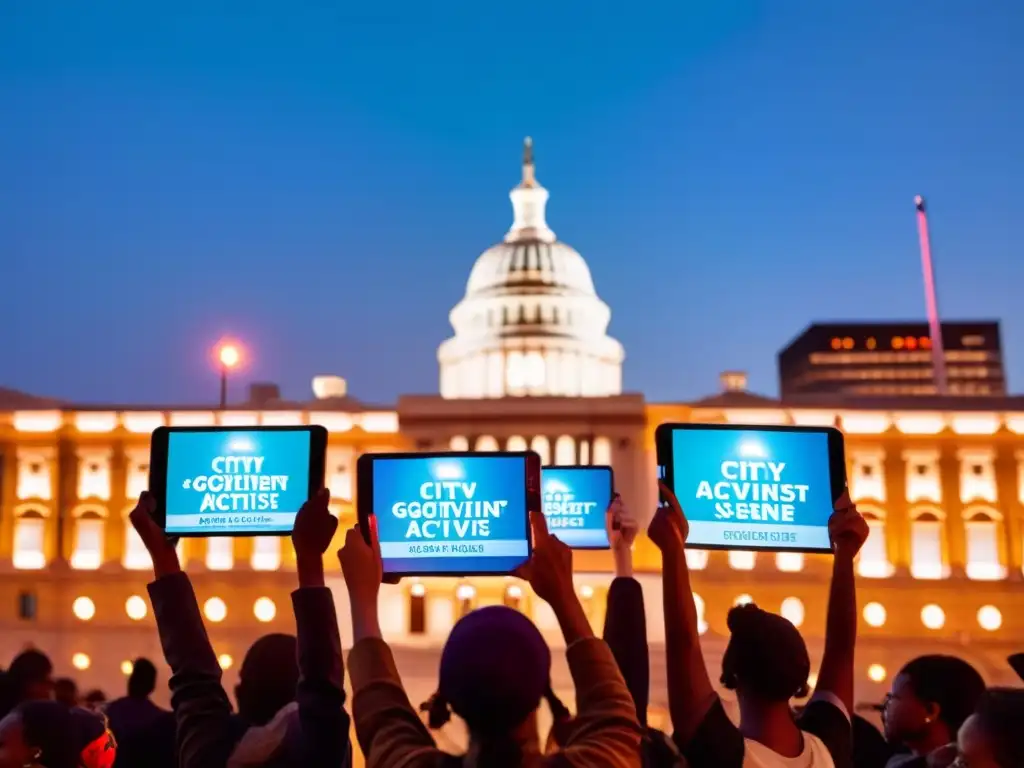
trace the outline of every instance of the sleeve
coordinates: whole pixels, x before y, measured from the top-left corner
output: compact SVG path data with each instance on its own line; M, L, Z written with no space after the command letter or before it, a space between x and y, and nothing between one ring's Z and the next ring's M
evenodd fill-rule
M180 768L203 768L225 764L234 747L231 704L221 684L221 670L206 632L192 586L186 574L181 572L164 576L148 585L163 652L172 672L169 682L172 706L176 719Z
M831 755L836 768L850 768L852 764L852 726L850 717L841 701L831 692L815 692L798 719L800 729L817 737L823 742Z
M719 768L742 768L745 754L745 743L741 732L728 716L720 699L716 697L689 743L683 744L676 741L677 745L691 766L715 766Z
M640 746L642 733L636 715L636 708L610 649L604 641L596 638L586 638L573 643L567 651L567 659L577 694L577 712L574 731L559 756L559 764L581 768L598 765L629 767L640 765Z
M366 760L367 768L434 768L442 755L405 693L391 650L383 640L376 638L366 638L356 643L349 655L348 665L353 691L353 714L357 739Z
M340 635L332 593L328 587L299 588L291 594L297 629L298 661L300 676L296 691L299 718L302 735L302 765L312 768L337 768L350 765L350 718L345 710L344 673Z
M645 607L642 586L634 578L620 577L614 579L608 592L603 636L611 651L633 699L639 723L646 728L649 696L649 653L647 640Z

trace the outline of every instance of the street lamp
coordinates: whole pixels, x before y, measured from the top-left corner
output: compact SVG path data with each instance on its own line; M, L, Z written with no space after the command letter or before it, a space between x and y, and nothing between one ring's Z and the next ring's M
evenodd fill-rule
M233 342L227 341L220 343L217 350L217 358L220 370L220 409L225 409L227 405L227 379L229 370L235 369L241 363L241 351L239 346Z

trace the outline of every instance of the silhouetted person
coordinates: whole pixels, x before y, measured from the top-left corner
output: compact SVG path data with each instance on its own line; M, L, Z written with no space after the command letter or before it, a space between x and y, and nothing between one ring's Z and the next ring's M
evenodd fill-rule
M82 703L83 707L92 711L99 712L103 710L107 700L106 694L101 689L92 689L84 696Z
M963 723L958 734L958 755L963 765L969 768L1019 768L1024 765L1024 689L995 688L987 691L981 698L974 713Z
M58 678L54 683L54 698L59 702L64 704L69 707L74 707L79 705L79 693L76 682L70 678Z
M49 658L43 652L33 649L27 649L14 658L7 672L3 693L3 700L0 704L0 716L5 715L20 703L26 701L52 699L54 692L54 683L52 678L53 666Z
M57 701L29 700L20 704L9 714L0 721L0 768L112 768L116 754L116 743L102 715L76 707L68 707Z
M852 722L853 768L884 768L893 755L893 751L880 731L870 722L859 715L853 715Z
M127 683L127 695L110 703L105 710L108 720L119 746L117 768L131 768L154 765L154 757L169 753L173 762L174 747L173 724L168 732L168 717L174 722L171 713L154 704L150 698L156 687L157 673L155 666L148 659L140 658L134 661L132 671Z

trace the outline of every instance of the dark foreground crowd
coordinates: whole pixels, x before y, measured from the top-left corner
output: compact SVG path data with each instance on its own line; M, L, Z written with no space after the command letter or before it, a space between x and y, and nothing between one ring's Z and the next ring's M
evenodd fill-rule
M155 578L148 588L171 678L172 712L149 701L156 684L155 666L142 658L135 663L125 697L106 703L98 693L79 701L71 681L53 681L50 661L38 651L25 651L12 662L0 685L0 768L335 768L352 763L351 724L370 768L556 768L674 766L738 768L1024 768L1024 689L987 689L979 673L961 659L939 655L915 658L898 673L882 707L885 736L854 712L854 656L857 622L854 559L869 533L865 522L847 496L839 500L829 526L834 550L824 653L815 689L809 698L810 657L799 631L787 620L750 604L732 608L727 619L731 635L722 663L720 684L736 693L740 714L738 727L727 714L704 665L685 552L688 523L671 491L661 488L668 505L656 512L648 534L661 551L670 735L647 726L649 665L643 592L632 576L631 548L638 526L617 498L606 515L617 573L609 591L603 638L596 637L572 585L572 552L547 530L543 514L533 513L534 554L519 574L553 610L564 636L568 663L576 689L575 715L555 696L550 687L551 651L532 621L513 609L495 606L472 611L454 626L442 652L436 695L417 709L409 699L377 618L382 568L375 530L351 529L338 555L349 594L355 643L347 656L353 700L345 702L343 656L333 598L325 584L323 557L337 528L325 490L300 510L292 537L297 557L298 587L292 595L297 635L269 634L256 641L245 656L232 710L193 590L174 549L151 518L153 500L145 493L130 519L152 556ZM470 736L468 752L456 756L438 748L437 739L452 713L464 720ZM555 723L548 734L538 733L537 710L549 706Z

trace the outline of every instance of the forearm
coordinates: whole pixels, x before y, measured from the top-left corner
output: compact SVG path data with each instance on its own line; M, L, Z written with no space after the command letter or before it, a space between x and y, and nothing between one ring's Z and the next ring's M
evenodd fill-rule
M353 597L350 593L351 614L354 644L364 639L371 638L382 639L382 634L380 627L377 600L375 596L372 600Z
M569 590L558 599L551 602L551 606L560 625L566 644L570 646L578 640L595 637L593 630L579 600L574 591Z
M691 589L688 569L683 550L663 558L663 589L666 647L672 651L666 654L666 666L670 714L677 737L684 743L690 739L714 698L714 692L704 661L699 639L698 617Z
M632 578L633 574L632 550L628 547L613 549L613 553L616 577Z
M321 587L325 586L325 575L322 555L307 555L297 554L296 566L299 588L316 587Z
M818 682L819 689L830 691L838 697L850 711L852 707L853 689L853 665L856 641L857 623L856 593L853 555L840 550L834 556L833 569L827 613L825 647Z

